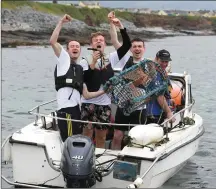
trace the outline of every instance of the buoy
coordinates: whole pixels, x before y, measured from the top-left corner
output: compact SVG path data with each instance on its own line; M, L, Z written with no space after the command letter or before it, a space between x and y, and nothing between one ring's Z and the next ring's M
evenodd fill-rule
M175 83L172 83L172 87L170 95L171 95L171 99L172 99L175 105L182 105L182 91L180 86Z
M159 124L151 123L153 124L142 125L138 125L132 128L129 132L128 137L129 135L132 139L132 144L145 145L146 145L157 142L161 140L162 140L164 133L163 128L158 125Z

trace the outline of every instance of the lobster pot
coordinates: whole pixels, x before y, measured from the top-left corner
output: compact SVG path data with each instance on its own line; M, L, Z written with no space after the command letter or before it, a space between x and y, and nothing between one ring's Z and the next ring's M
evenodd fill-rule
M145 59L137 64L123 71L111 78L105 84L104 88L107 94L111 97L112 103L116 104L118 107L122 108L125 115L129 115L138 108L143 106L145 104L150 100L157 97L158 95L162 94L167 90L168 82L167 76L158 63L151 61L153 60Z
M64 145L63 152L61 160L61 171L62 171L67 188L88 188L94 186L96 182L95 173L95 157L94 152L95 148L90 138L82 135L73 135L75 136L68 137L65 142Z

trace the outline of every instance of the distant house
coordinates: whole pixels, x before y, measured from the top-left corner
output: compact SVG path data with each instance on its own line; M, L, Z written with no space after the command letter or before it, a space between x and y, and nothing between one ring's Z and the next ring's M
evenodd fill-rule
M138 12L138 9L136 8L127 8L127 10L126 8L127 12L136 13Z
M209 12L210 17L216 17L216 12L212 11Z
M176 16L176 14L174 10L168 10L164 11L166 12L168 16Z
M140 13L147 14L151 14L152 10L147 8L143 8L145 9L138 9L139 14Z
M179 10L175 10L176 17L177 16L186 16L187 15L187 11Z
M159 15L167 16L168 15L165 11L161 10L158 12L158 16Z
M208 13L206 13L201 16L205 17L210 17L212 16Z
M121 12L125 12L127 10L124 8L117 8L114 10Z
M81 7L86 7L92 9L92 8L96 8L100 9L101 8L99 2L95 1L83 1L85 2L81 1L79 3L80 8Z
M176 10L168 10L164 11L169 15L167 16L180 16L185 15L188 13L186 11Z
M216 17L216 13L213 11L209 11L207 12L206 10L205 12L201 12L203 13L202 16L204 17L208 17L208 18L212 17Z
M187 15L190 16L195 16L194 12L190 11L189 11Z
M77 8L82 8L78 5L80 4L72 4L73 6Z
M152 14L158 15L158 13L159 11L152 10L151 13Z
M202 16L202 14L198 11L189 11L187 14L187 16Z

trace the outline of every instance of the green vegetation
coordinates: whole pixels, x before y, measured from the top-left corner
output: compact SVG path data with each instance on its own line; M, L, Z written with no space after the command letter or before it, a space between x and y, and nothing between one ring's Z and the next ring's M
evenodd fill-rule
M77 8L73 5L68 5L56 4L44 2L45 3L37 2L33 2L29 0L18 1L4 0L2 2L2 8L15 9L24 6L28 6L37 11L43 12L45 13L63 16L65 14L69 14L74 18L83 21L87 24L91 26L97 26L102 23L107 23L107 16L109 12L114 9L103 8L97 9L81 8ZM171 26L169 27L177 26L180 28L188 28L192 27L193 28L197 26L200 27L200 26L204 27L210 23L215 28L216 23L215 18L205 18L197 16L177 16L172 15L166 16L162 16L151 14L150 15L146 14L126 12L121 12L116 10L115 13L117 17L121 18L134 23L138 27L146 27L146 26L150 27L161 26L161 27L166 26Z
M28 1L8 1L5 0L1 2L1 4L2 8L15 9L18 7L27 6L31 7L32 8L37 11L43 12L56 15L61 15L68 14L72 16L74 18L83 21L90 20L93 24L98 25L103 22L107 22L107 16L108 14L111 10L107 8L96 9L82 8L77 8L72 5L67 5L48 3L33 2L26 0ZM132 13L126 12L118 12L117 10L116 15L119 17L129 21L133 21L134 19Z
M202 17L198 16L183 16L187 19L185 20L193 21L197 21Z

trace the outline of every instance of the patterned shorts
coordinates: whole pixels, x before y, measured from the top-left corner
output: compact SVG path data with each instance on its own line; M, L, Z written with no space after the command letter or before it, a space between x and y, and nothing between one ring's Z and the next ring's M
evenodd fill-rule
M110 106L106 105L98 105L87 103L83 103L81 109L81 119L85 121L101 122L104 123L110 123L111 117L111 110ZM108 125L104 125L92 124L93 127L97 129L106 129L110 126ZM83 123L82 125L83 127L87 127L88 125L87 123Z

